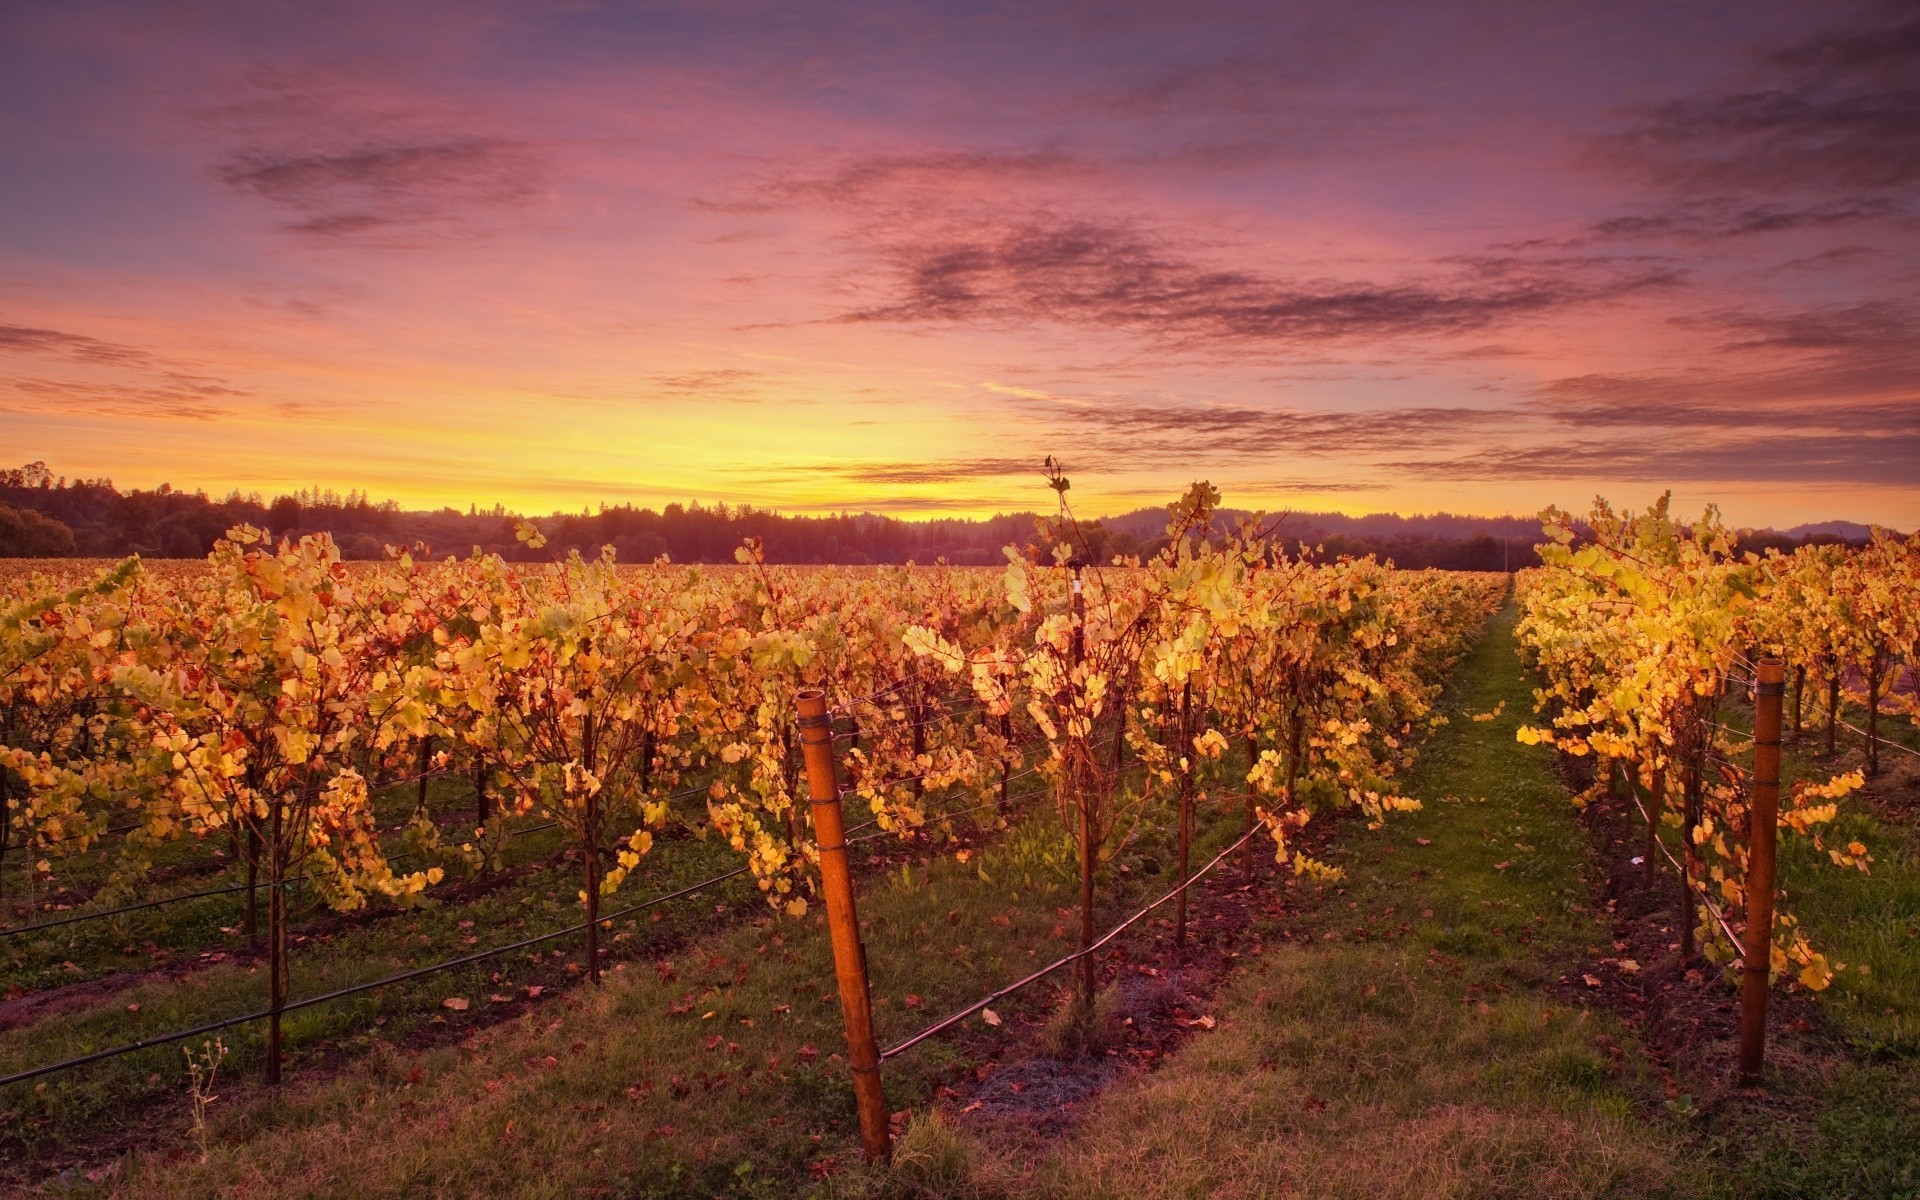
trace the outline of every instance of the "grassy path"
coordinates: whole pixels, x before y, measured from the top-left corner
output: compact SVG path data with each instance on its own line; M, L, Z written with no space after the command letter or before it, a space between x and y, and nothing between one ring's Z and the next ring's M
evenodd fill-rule
M1678 1135L1640 1099L1653 1094L1623 1029L1587 1000L1580 964L1608 954L1605 914L1592 912L1587 842L1545 751L1516 743L1513 730L1530 707L1530 690L1514 652L1512 610L1506 610L1460 668L1442 707L1451 722L1436 734L1406 785L1425 809L1371 834L1354 827L1338 840L1346 884L1307 895L1281 947L1272 948L1217 999L1218 1030L1191 1043L1164 1068L1108 1093L1088 1121L1043 1163L977 1165L961 1191L1091 1197L1260 1196L1447 1197L1644 1196L1693 1192L1698 1183L1678 1161Z

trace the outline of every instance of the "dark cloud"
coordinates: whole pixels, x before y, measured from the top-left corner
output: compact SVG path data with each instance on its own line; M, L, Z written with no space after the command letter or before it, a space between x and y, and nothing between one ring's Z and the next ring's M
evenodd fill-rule
M1486 429L1512 420L1505 410L1452 407L1395 408L1381 410L1298 412L1235 406L1138 407L1085 413L1078 422L1083 431L1115 450L1131 455L1156 454L1182 460L1200 451L1219 457L1264 457L1278 452L1310 456L1398 451L1477 437Z
M474 129L480 118L445 111L405 93L338 71L261 71L226 85L234 98L195 110L194 117L234 147L209 168L213 179L239 194L261 199L295 215L281 228L308 237L406 244L400 240L450 228L469 228L484 214L524 205L546 191L544 148L537 142Z
M1762 349L1864 353L1892 352L1920 366L1920 311L1914 304L1889 300L1870 301L1773 313L1737 313L1679 319L1681 323L1737 335L1723 347L1730 350Z
M220 398L241 396L246 393L217 384L186 382L137 385L29 378L4 381L4 386L21 400L11 406L0 400L0 409L43 412L53 405L61 412L85 412L93 415L207 421L232 415L232 409Z
M744 369L731 368L691 372L653 377L656 385L664 391L681 394L701 394L719 391L735 391L765 377L762 372Z
M955 191L973 187L1004 188L1093 175L1096 167L1088 160L1053 149L1001 151L956 150L914 154L882 154L853 157L826 171L783 172L751 182L741 197L696 200L694 206L716 212L749 214L775 211L810 204L867 211L916 207L923 213L926 199L937 198L944 208L953 205Z
M333 153L258 149L242 150L215 167L215 177L234 189L310 215L284 226L287 230L322 237L352 236L395 225L412 225L443 220L475 207L495 207L522 203L540 192L533 182L527 146L492 138L470 138L422 144L368 144Z
M1920 428L1920 307L1915 301L1883 299L1846 304L1759 311L1729 311L1672 318L1674 324L1717 341L1701 355L1718 359L1701 365L1621 373L1598 372L1547 381L1536 388L1537 412L1565 425L1619 428L1775 427L1781 429L1853 430L1863 437Z
M1151 116L1234 113L1265 115L1298 102L1300 90L1319 76L1321 70L1300 58L1269 55L1234 55L1171 67L1092 99L1088 103L1125 116Z
M1706 242L1794 232L1825 230L1864 224L1885 224L1915 227L1920 221L1907 207L1886 199L1860 199L1813 206L1790 206L1775 204L1739 205L1716 201L1683 204L1661 212L1613 217L1594 223L1590 236L1565 244L1586 245L1607 241L1666 239L1693 242Z
M1645 263L1625 265L1599 259L1532 262L1512 257L1477 261L1442 278L1389 283L1287 279L1247 270L1208 267L1167 241L1141 231L1087 220L1039 219L899 242L883 250L885 300L838 315L840 323L988 322L1027 325L1037 322L1097 327L1192 346L1211 344L1278 345L1478 332L1513 320L1676 283L1675 271Z
M803 469L829 474L849 482L898 486L949 483L965 480L1033 476L1036 480L1043 475L1039 459L982 458L961 460L863 462L850 464L829 464Z
M1442 459L1415 459L1378 463L1378 467L1416 478L1454 481L1595 479L1663 484L1692 483L1818 484L1911 487L1915 463L1920 461L1920 431L1891 436L1817 435L1663 439L1614 438L1557 440L1528 445L1488 448Z
M157 361L147 350L55 330L13 325L0 325L0 352L63 357L80 362L106 366L152 367Z
M874 498L863 497L853 503L842 501L814 502L784 502L779 505L779 511L790 513L839 513L851 511L881 513L955 512L974 513L1006 508L1005 498L1000 496L886 496Z
M66 411L82 410L98 414L207 420L230 414L228 402L251 394L220 379L199 374L184 364L168 361L146 349L52 329L0 324L0 353L57 359L112 370L121 377L115 380L18 377L0 380L19 400L9 411L44 411L53 404Z
M1920 20L1909 6L1902 6L1861 27L1829 31L1764 55L1757 87L1677 97L1644 110L1631 128L1602 140L1596 151L1602 159L1660 185L1688 192L1737 192L1756 187L1786 193L1898 195L1920 181Z
M1247 481L1236 480L1229 485L1222 485L1235 493L1269 494L1274 493L1359 493L1380 491L1388 485L1377 482L1362 480L1268 479Z

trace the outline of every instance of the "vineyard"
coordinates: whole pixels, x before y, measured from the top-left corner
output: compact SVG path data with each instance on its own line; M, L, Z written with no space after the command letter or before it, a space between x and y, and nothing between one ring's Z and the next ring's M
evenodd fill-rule
M1463 878L1484 847L1463 799L1432 781L1468 745L1536 770L1551 746L1574 803L1518 838L1484 873L1533 907L1475 943L1476 915L1371 920L1300 935L1370 954L1369 940L1433 935L1422 972L1450 957L1584 954L1565 927L1583 841L1631 809L1635 876L1698 988L1869 997L1906 946L1871 964L1832 944L1796 903L1887 867L1845 808L1912 750L1920 540L1740 556L1714 516L1548 512L1542 566L1516 577L1514 635L1536 703L1446 701L1448 680L1485 656L1508 576L1395 570L1370 559L1323 559L1259 520L1221 535L1213 489L1199 484L1169 510L1168 550L1148 560L1095 561L1066 508L998 567L774 568L750 539L732 567L629 566L573 553L546 565L395 549L385 562L345 564L325 535L287 543L242 526L200 564L30 562L0 579L0 970L0 1134L15 1182L47 1177L166 1142L206 1163L215 1085L266 1097L232 1144L273 1144L275 1090L310 1088L326 1108L426 1086L416 1055L453 1055L437 1094L476 1111L557 1071L543 1109L643 1111L654 1194L775 1193L865 1160L922 1163L948 1127L911 1113L988 1078L983 1040L1033 1028L1062 1061L1119 1055L1110 1032L1145 1027L1127 980L1226 977L1309 905L1433 882L1439 868L1395 875L1430 849ZM1216 1028L1203 985L1154 1011L1186 1036ZM1782 885L1751 818L1779 782ZM1769 713L1825 752L1781 771ZM692 1121L712 1126L714 1173L675 1154ZM327 1137L311 1132L275 1151L295 1163L326 1157ZM1511 985L1487 976L1466 997L1492 1014ZM1643 965L1615 953L1605 978L1633 988ZM1342 1002L1370 1006L1379 981L1356 979ZM1911 1036L1909 1011L1878 1028L1893 1045ZM495 1044L521 1065L474 1075ZM511 1146L519 1110L484 1136ZM621 1157L596 1142L581 1169ZM1149 1065L1169 1050L1120 1042Z

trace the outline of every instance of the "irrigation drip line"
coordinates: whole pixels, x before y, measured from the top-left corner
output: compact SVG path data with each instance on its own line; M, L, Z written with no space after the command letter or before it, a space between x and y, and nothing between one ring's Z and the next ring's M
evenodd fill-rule
M585 931L589 925L608 923L668 901L690 895L750 871L750 866L744 865L723 874L612 913L600 915L596 921L584 921L554 931L424 967L286 1003L280 1010L281 1014L460 967ZM268 1018L274 1010L268 1009L150 1038L1 1077L1 1087L137 1051Z
M0 929L0 939L51 928L97 920L191 900L239 893L249 890L249 885L238 884L226 887L160 898L105 910L73 914L65 917L33 924ZM521 836L555 827L559 822L552 821L512 831L509 836ZM404 852L386 858L387 864L402 862L418 856L418 852ZM284 886L289 886L315 878L309 874L284 880ZM265 889L274 886L270 881L259 881L255 886Z
M102 839L119 834L131 832L141 828L141 823L110 827L97 834L81 832L50 841L28 841L21 846L31 848L29 853L47 849L87 837ZM369 793L385 790L389 788L456 774L449 768L377 783L368 783ZM406 826L399 826L383 832L393 832Z
M49 841L37 841L30 839L17 845L10 843L8 849L23 849L29 852L27 857L23 857L20 861L27 862L32 852L59 846L69 842L89 837L100 839L141 828L139 822L129 825L110 827L96 834L85 832L77 832Z
M1073 951L1052 963L934 1023L881 1052L882 1061L896 1056L953 1027L987 1006L1104 947L1125 930L1191 886L1263 829L1260 825L1242 835L1202 867L1166 893L1139 910L1083 949Z
M1741 764L1715 754L1710 753L1705 756L1706 761L1734 771L1743 777L1751 777L1751 769Z
M890 720L885 724L870 728L855 728L832 733L833 740L850 740L857 735L872 738L893 730L925 728L981 713L987 708L984 702L977 702L972 705L955 709L949 709L936 705L928 705L932 711L919 720Z
M910 828L917 829L924 827L925 822L998 807L998 800L971 808L942 810L925 814L922 825ZM879 824L881 818L877 816L847 828L843 832L848 835L870 828ZM849 838L849 842L863 842L877 837L894 835L898 830L889 830L877 835L858 838ZM1038 771L1036 767L1008 777L1008 783ZM1017 798L1022 802L1037 798L1046 793L1042 791ZM1014 798L1009 797L1010 804Z
M750 865L744 865L683 888L597 917L594 921L582 921L547 933L371 981L288 1002L279 1010L282 1014L461 967L583 932L592 924L604 925L669 901L692 895L750 872ZM0 1077L0 1088L123 1055L176 1042L271 1017L274 1010L268 1009L212 1022L189 1029L156 1036ZM1201 874L1219 861L1217 857Z
M927 771L920 774L883 781L870 783L863 781L841 787L839 795L842 799L869 791L882 791L924 780L937 772ZM1043 743L1047 739L1037 736L1015 744L1022 749L1028 749ZM1037 766L1025 770L1021 774L1030 773L1039 768ZM1020 777L1020 775L1010 775L1009 780ZM997 786L997 782L989 782L988 786Z
M1835 719L1838 724L1865 738L1869 738L1880 745L1892 748L1916 757L1920 757L1920 750L1916 750L1902 743L1885 738L1875 734L1870 734L1865 730L1836 715Z
M1689 890L1697 893L1702 903L1713 916L1732 946L1743 950L1743 942L1704 887L1704 881L1694 881L1690 879L1682 863L1674 855L1662 839L1656 838L1655 843L1686 884ZM1629 780L1629 793L1643 817L1651 823L1652 819Z

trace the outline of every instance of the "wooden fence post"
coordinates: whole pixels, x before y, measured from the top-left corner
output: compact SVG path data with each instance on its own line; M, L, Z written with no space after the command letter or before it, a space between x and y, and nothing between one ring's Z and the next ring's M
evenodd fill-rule
M873 1029L869 984L849 868L840 793L835 770L830 717L823 690L807 687L796 694L801 741L807 771L812 815L838 988L845 1026L863 1148L869 1161L886 1160L890 1154L890 1134L880 1072L880 1059Z
M1780 770L1784 673L1781 659L1769 657L1757 663L1754 750L1746 886L1747 907L1741 1000L1740 1079L1744 1086L1760 1085L1764 1063L1766 1018L1770 977Z

